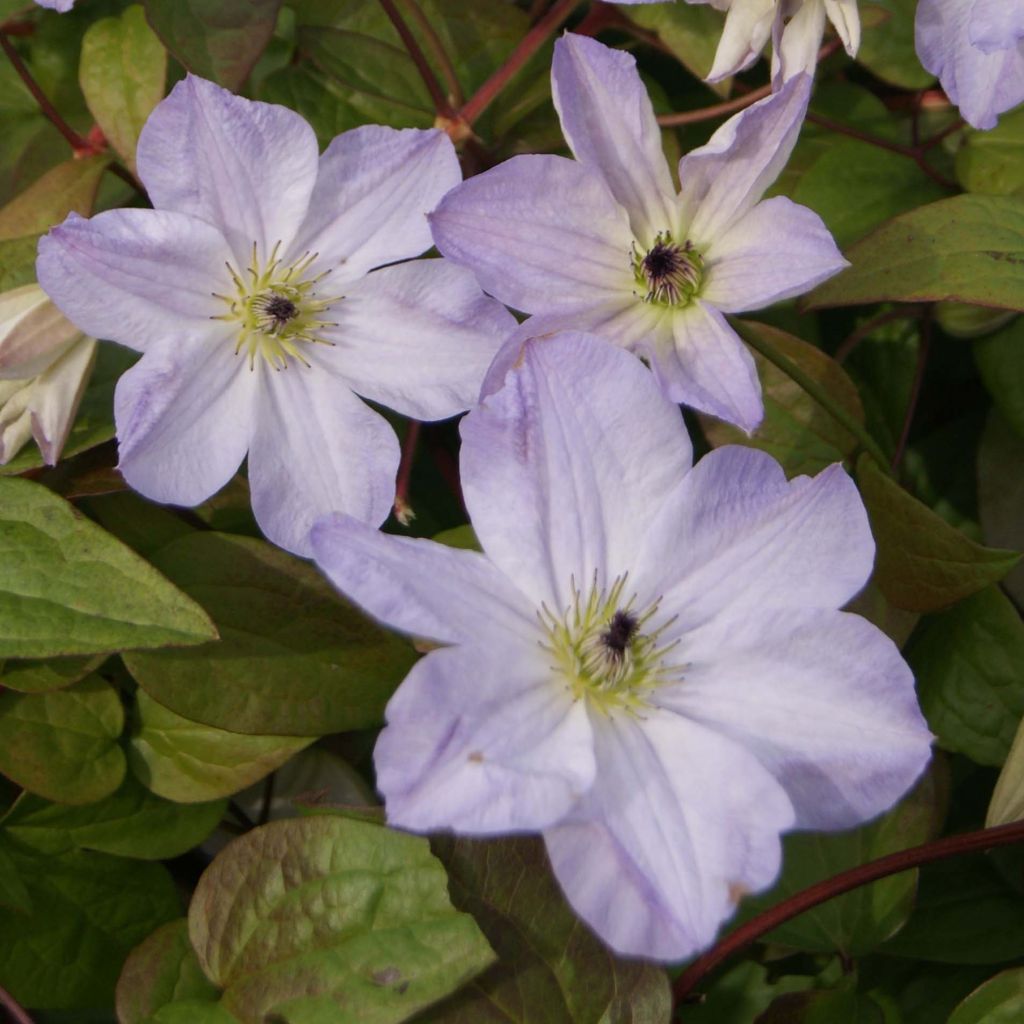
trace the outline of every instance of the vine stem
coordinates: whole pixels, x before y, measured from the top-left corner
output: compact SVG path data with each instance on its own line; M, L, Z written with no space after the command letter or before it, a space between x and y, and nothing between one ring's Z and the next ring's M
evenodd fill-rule
M932 331L932 307L928 307L920 318L917 357L913 380L901 431L891 463L893 474L898 470L906 449L913 420L918 404L931 343Z
M416 39L392 0L379 0L381 6L392 23L410 57L413 61L431 97L437 115L450 119L454 112L441 85L430 66Z
M933 862L973 852L979 852L1024 841L1024 821L947 837L894 853L833 876L803 890L740 926L705 954L696 959L673 983L673 996L676 1007L687 1000L701 981L727 959L789 920L833 898L872 882Z
M862 425L850 413L834 402L826 390L787 357L750 332L742 337L746 343L793 380L820 405L841 425L858 440L862 448L869 453L886 473L890 473L889 461L882 449Z
M401 448L401 455L396 484L396 491L393 508L396 519L403 525L408 525L414 517L414 512L409 502L409 494L412 470L422 428L421 422L417 420L410 420Z
M413 19L421 29L428 48L436 61L448 90L450 102L458 106L462 105L464 98L458 76L439 35L417 0L403 0L403 6L407 8Z
M905 305L880 314L854 329L837 348L833 358L841 365L863 340L877 329L891 322L908 319L915 319L923 314L924 306Z
M14 998L4 989L0 987L0 1005L6 1010L10 1017L13 1024L34 1024L33 1020Z
M557 0L549 10L534 24L509 56L505 63L487 79L461 109L458 113L459 119L467 126L471 126L544 43L568 18L581 0Z

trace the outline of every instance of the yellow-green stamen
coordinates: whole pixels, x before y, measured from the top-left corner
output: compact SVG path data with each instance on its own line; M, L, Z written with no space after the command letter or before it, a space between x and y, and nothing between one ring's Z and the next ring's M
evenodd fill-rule
M631 257L631 264L637 284L644 289L644 302L677 307L688 305L699 292L702 283L704 263L702 257L689 240L680 245L674 242L670 232L661 232L656 236L654 245L643 253L634 245Z

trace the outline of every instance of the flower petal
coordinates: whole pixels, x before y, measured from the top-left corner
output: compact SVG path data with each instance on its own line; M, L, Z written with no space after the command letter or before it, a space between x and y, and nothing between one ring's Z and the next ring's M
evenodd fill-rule
M462 422L462 480L467 507L481 544L496 565L539 605L562 608L573 600L572 583L583 587L596 575L606 585L632 567L638 549L660 506L691 465L691 445L678 410L660 392L652 374L634 357L592 336L568 333L525 344L519 366L510 373L503 389L489 396Z
M754 362L746 347L718 310L709 303L697 300L688 307L674 311L668 323L670 331L657 339L657 344L646 350L643 343L636 348L638 352L646 355L666 394L672 399L737 425L748 433L756 429L763 417L761 389Z
M257 378L243 358L234 355L234 347L225 329L221 337L181 335L147 351L141 360L118 379L114 407L119 447L119 469L131 487L153 501L189 506L199 504L226 484L236 472L249 446Z
M564 134L577 160L602 178L618 202L628 211L634 235L646 246L652 245L658 232L678 230L678 203L650 99L637 71L633 55L605 46L593 39L567 32L555 44L552 71L552 93Z
M358 394L422 421L446 418L468 409L476 402L485 373L503 341L517 326L515 319L500 303L483 295L472 272L447 260L433 259L405 263L375 271L354 284L331 315L337 318L338 327L324 333L338 344L327 357Z
M686 636L685 650L688 666L683 683L656 692L656 702L721 733L754 754L785 788L797 811L797 827L817 829L844 829L863 823L888 809L911 788L930 760L931 736L917 703L912 672L891 640L869 622L857 616L837 611L776 611L745 607L742 613L729 614Z
M633 238L626 211L617 203L599 177L576 162L558 156L526 155L514 157L453 189L429 218L436 246L447 257L473 270L484 289L506 304L526 312L556 312L581 310L619 294L628 299L635 287L630 261Z
M453 145L447 135L439 130L398 129L368 124L336 136L320 159L319 173L306 219L292 247L297 256L303 251L318 252L322 263L339 265L333 280L352 281L375 267L420 255L433 245L427 216L449 190L461 181L461 173Z
M729 740L680 716L652 708L635 718L627 716L593 717L598 773L589 795L569 821L544 832L551 862L559 882L577 913L618 953L666 961L681 960L710 945L722 921L732 914L740 894L765 889L778 874L781 857L779 834L793 824L793 810L783 789L751 754Z
M211 82L190 74L153 110L140 135L137 152L138 172L156 208L192 215L218 228L230 242L239 271L250 263L255 242L262 260L278 241L285 250L305 216L317 176L318 147L314 133L303 117L283 106L252 101L233 94Z
M751 65L760 55L771 33L777 14L778 0L734 0L728 12L722 34L712 67L707 77L709 81L715 82L735 74Z
M338 514L318 520L311 533L311 542L317 564L340 591L390 627L440 643L471 643L484 641L506 647L511 640L533 644L538 633L535 609L485 556L475 551L453 548L432 541L388 535L346 515Z
M826 10L822 0L806 0L788 21L781 16L777 17L773 26L773 48L772 73L773 83L783 82L802 72L813 76L817 63L817 54L822 42L826 18Z
M636 578L651 595L662 595L666 611L677 614L680 633L698 626L725 611L731 618L755 609L837 608L847 603L865 584L873 567L874 545L864 507L855 485L839 463L811 478L803 476L787 481L781 467L771 456L752 448L726 445L704 456L687 476L648 533L646 550L637 566Z
M210 320L227 308L211 294L231 285L224 263L232 254L222 234L205 223L183 214L141 209L122 209L103 212L88 220L72 214L40 240L36 268L40 285L65 315L86 334L115 341L137 350L186 334L195 336L217 332Z
M1014 48L1024 37L1024 5L1004 0L975 0L971 9L968 37L971 44L987 54Z
M755 205L783 168L797 140L809 99L812 80L808 75L797 74L776 93L759 101L731 118L715 131L708 143L683 157L679 166L681 198L688 213L689 226L688 237L701 248L709 245Z
M780 196L761 202L712 243L705 255L705 282L702 298L726 313L754 310L803 293L848 266L821 218L811 210Z
M97 341L79 336L78 340L37 379L29 404L33 436L47 465L56 466L92 372L96 357Z
M249 456L249 475L254 516L267 538L279 546L306 557L312 553L308 532L319 517L340 511L377 526L387 518L393 504L400 451L394 429L354 394L345 382L334 375L326 360L311 352L309 368L294 362L278 372L261 365L259 409Z
M824 0L824 5L827 16L833 25L848 55L852 57L857 55L861 39L861 26L857 0Z
M559 820L591 785L595 770L592 736L584 704L552 680L542 657L515 657L503 662L469 647L435 651L417 663L387 707L387 725L378 740L374 756L378 786L385 799L389 823L422 832L450 828L462 833L489 834L541 829Z

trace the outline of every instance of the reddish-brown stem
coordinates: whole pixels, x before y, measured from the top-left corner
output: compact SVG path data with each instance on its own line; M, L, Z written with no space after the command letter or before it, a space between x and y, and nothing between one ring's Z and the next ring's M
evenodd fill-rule
M11 995L2 988L0 988L0 1004L7 1012L11 1019L11 1024L34 1024L33 1020L28 1014L14 999Z
M445 49L444 44L417 0L403 0L403 4L419 27L427 46L435 60L448 91L449 101L457 106L462 106L464 98L459 80L454 66Z
M459 111L460 120L470 127L475 122L512 79L546 41L568 18L580 0L558 0L530 29L500 68L491 75Z
M676 1005L682 1004L707 975L729 958L791 919L835 897L883 878L933 862L964 854L983 851L1024 841L1024 821L947 837L894 853L826 879L799 892L740 926L710 950L692 963L673 983L673 994Z
M429 93L437 114L442 117L450 119L454 113L443 88L434 73L414 36L392 0L378 0L396 30L415 65Z
M393 507L395 515L399 522L406 526L412 518L414 513L409 502L409 493L412 469L419 441L422 425L420 421L410 420L409 425L402 443L400 462L396 484L396 493Z
M964 123L961 118L956 118L953 122L943 129L923 142L919 148L921 152L926 152L941 142L947 137L963 127Z
M932 319L933 309L929 305L920 319L918 348L915 370L901 431L891 464L894 474L898 469L906 449L913 420L917 407L930 348L932 332Z
M89 153L95 151L89 142L72 129L61 116L37 83L5 33L0 32L0 46L23 82L36 101L44 115L50 120L76 153Z
M924 307L916 305L904 305L892 310L887 311L872 318L852 331L837 348L834 358L839 364L843 363L863 340L877 329L891 322L918 317L922 314Z

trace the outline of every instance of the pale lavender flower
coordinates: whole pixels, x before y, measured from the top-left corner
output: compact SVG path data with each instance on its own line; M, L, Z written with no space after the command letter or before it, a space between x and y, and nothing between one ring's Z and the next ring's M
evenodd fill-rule
M959 106L962 116L975 128L985 130L995 127L999 115L1024 101L1024 2L1020 0L919 0L915 23L916 50L924 67L937 76L951 101Z
M264 533L277 544L301 554L308 551L308 529L317 516L339 509L377 525L387 517L393 498L400 446L389 423L355 396L360 395L418 419L439 419L461 412L475 401L486 367L515 320L499 304L483 295L469 271L439 259L380 266L417 256L432 245L425 215L461 177L452 142L441 132L364 126L339 135L319 158L315 136L306 121L286 108L241 98L191 75L154 110L139 139L138 169L156 210L127 209L104 212L87 221L73 214L39 243L38 280L69 318L86 332L144 351L143 357L118 383L115 400L121 471L131 486L153 500L191 506L204 500L230 480L247 452L254 513Z
M758 202L784 165L796 141L809 96L810 78L802 75L722 125L707 144L684 157L679 166L681 193L674 187L651 104L630 55L581 36L567 34L557 43L551 79L562 128L577 160L551 155L521 155L469 180L448 194L430 218L436 245L447 256L473 269L486 291L515 308L535 315L522 328L529 335L570 328L595 332L647 359L669 397L753 431L764 413L754 362L723 314L757 309L802 293L847 265L818 215L782 196Z
M76 0L34 0L37 5L45 8L54 10L61 13L65 13L71 10Z
M680 415L639 361L594 336L569 333L527 343L497 389L463 420L462 476L465 498L483 553L382 534L347 516L328 517L313 528L314 557L341 591L394 628L443 645L418 662L390 702L374 760L390 823L415 831L449 830L474 835L542 831L555 872L574 909L615 949L626 954L677 961L708 945L743 893L769 887L780 868L780 833L791 828L844 829L880 814L910 788L928 762L931 737L916 703L912 674L893 643L865 619L837 610L862 588L872 569L874 546L858 490L840 466L789 481L771 456L747 447L720 447L691 469L691 447Z

